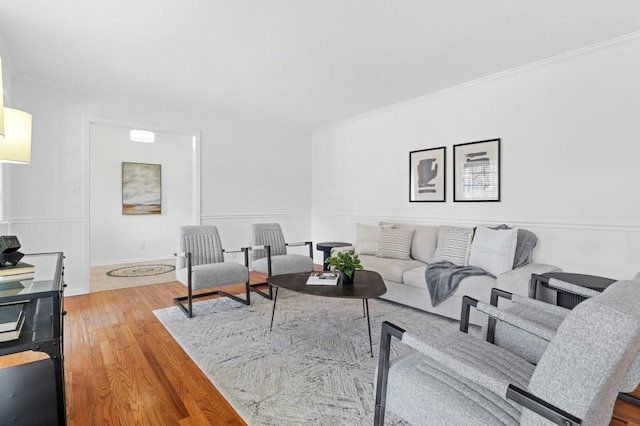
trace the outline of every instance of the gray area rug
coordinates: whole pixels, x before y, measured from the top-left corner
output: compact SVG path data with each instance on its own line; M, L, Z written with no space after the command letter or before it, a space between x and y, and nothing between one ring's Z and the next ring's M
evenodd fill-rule
M426 339L448 332L458 332L458 322L382 300L369 300L373 341L374 359L370 355L367 328L361 300L316 297L280 290L278 300L273 331L269 331L272 302L256 295L249 307L226 298L194 303L194 317L189 319L175 306L154 311L155 315L249 425L369 425L373 423L374 401L374 373L377 363L380 329L383 321L390 321L409 331ZM408 348L394 339L392 357L407 352ZM405 423L388 413L386 425L399 425Z

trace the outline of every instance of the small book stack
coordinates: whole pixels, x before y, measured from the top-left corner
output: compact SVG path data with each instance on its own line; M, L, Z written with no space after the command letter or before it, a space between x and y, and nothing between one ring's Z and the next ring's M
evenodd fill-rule
M7 265L0 268L0 297L6 297L26 293L33 282L34 272L34 266L23 262L19 262L15 265ZM25 300L19 302L15 302L0 304L0 342L4 342L18 339L25 319L24 314Z
M339 277L337 273L333 272L313 272L310 276L307 281L307 285L337 285Z
M10 304L0 305L0 342L4 342L12 340L18 339L25 319L24 316L24 303L16 303Z
M5 281L16 281L29 279L33 279L34 270L34 266L23 262L19 262L14 265L8 265L0 267L0 282Z

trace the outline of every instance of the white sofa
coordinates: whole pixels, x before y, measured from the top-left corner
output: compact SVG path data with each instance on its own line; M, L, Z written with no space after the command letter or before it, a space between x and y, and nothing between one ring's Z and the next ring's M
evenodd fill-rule
M358 254L364 269L379 272L388 288L382 298L460 321L462 299L465 295L489 303L491 288L496 287L515 294L528 296L528 285L532 273L539 274L561 270L555 266L531 263L531 252L537 240L529 231L515 229L497 230L482 227L482 242L479 237L474 241L474 228L443 226L416 226L408 224L388 223L381 222L379 226L358 225L356 245L333 250L354 250ZM428 263L447 260L459 265L473 264L487 270L493 270L494 275L470 276L463 279L454 294L434 307L426 284L425 273ZM486 316L472 309L470 323L486 326ZM508 233L510 240L517 233L516 247L505 247L502 242ZM501 247L492 247L493 239ZM526 240L528 247L524 247L522 240ZM402 231L388 231L389 229L406 230ZM407 256L403 259L403 250Z

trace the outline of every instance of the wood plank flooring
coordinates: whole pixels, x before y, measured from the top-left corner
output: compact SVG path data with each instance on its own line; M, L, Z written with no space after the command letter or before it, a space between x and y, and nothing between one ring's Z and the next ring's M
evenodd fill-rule
M169 334L151 312L156 309L172 305L172 298L183 293L185 289L181 284L175 282L99 292L65 298L65 308L68 313L65 322L65 357L68 421L69 426L108 425L241 425L245 424L223 397ZM618 400L611 425L640 426L640 408ZM41 358L41 354L29 353L25 355L0 357L0 367ZM235 285L226 290L233 292L243 292L243 285Z

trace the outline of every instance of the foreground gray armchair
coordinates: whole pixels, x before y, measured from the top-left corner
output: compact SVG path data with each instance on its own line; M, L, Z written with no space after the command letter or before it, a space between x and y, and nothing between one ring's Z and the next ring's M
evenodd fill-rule
M627 372L640 351L640 287L636 281L619 281L610 286L605 292L582 303L573 309L562 322L536 366L509 351L463 332L454 333L426 342L387 322L382 327L376 391L375 425L384 425L385 410L391 411L411 423L418 425L532 425L554 424L571 425L609 425L618 392ZM390 348L392 336L416 350L391 360ZM467 298L466 303L491 315L496 307ZM461 321L461 330L466 331L467 325Z
M234 251L225 251L222 246L217 227L202 225L200 226L183 226L179 228L178 250L176 264L176 279L187 287L187 296L174 298L174 302L190 319L193 315L192 299L219 294L250 306L250 290L248 260L248 252L246 248ZM193 294L195 290L213 288L236 283L245 283L245 299L219 290ZM225 262L224 253L244 253L244 264ZM187 305L182 304L186 301Z
M254 271L270 276L292 273L311 272L314 270L313 258L313 246L311 241L297 242L293 242L287 243L282 232L280 225L276 223L251 224L250 268ZM293 254L287 254L287 247L302 246L309 246L309 255ZM250 288L254 291L266 298L272 299L272 288L269 284L268 294L255 289L256 283Z
M512 303L504 310L494 312L494 316L501 317L498 323L494 317L489 319L487 334L487 340L527 360L533 364L537 364L560 325L572 310L533 299L527 298L494 288L492 292L490 301L491 305L497 308L501 297L508 300ZM625 378L620 389L620 398L640 407L640 399L630 394L640 385L640 357L637 357ZM602 293L600 292L557 279L551 278L546 286L553 290L566 292L586 298L597 297ZM634 277L635 284L640 287L640 281Z

